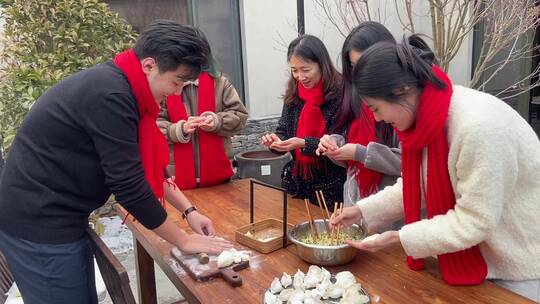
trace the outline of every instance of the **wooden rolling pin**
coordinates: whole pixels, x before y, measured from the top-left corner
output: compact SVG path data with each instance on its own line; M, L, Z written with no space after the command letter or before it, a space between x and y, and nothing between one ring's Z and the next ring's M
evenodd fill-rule
M209 258L208 254L204 253L200 253L197 255L199 263L202 264L208 264L209 260Z

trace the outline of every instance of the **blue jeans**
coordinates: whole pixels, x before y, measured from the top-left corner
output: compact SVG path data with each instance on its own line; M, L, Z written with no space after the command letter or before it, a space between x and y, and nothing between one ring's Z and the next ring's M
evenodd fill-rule
M25 304L49 303L60 304L86 303L97 304L97 299L94 274L93 256L90 242L87 237L73 243L59 244L42 244L20 239L0 230L0 249L5 256L8 264L23 298Z

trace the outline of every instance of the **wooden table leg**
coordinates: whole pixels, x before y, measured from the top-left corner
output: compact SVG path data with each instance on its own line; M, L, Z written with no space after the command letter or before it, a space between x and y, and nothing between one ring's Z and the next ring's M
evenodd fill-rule
M154 262L151 256L147 252L143 246L139 243L134 236L134 250L137 274L138 293L139 303L142 304L157 304L157 300L156 285L154 267Z

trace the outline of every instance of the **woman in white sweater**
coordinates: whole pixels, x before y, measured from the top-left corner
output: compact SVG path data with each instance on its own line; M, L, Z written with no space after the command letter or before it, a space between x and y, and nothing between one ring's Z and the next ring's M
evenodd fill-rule
M531 127L509 106L494 96L468 88L453 85L445 73L432 63L434 59L431 49L412 49L407 43L395 44L380 42L365 51L355 67L353 77L357 93L373 112L376 120L392 124L402 144L402 177L396 184L360 201L332 220L331 225L349 225L363 219L372 232L404 216L406 225L398 231L388 231L366 241L349 242L356 248L369 251L376 251L399 242L408 256L407 263L412 270L423 269L423 258L437 255L442 278L451 285L475 285L489 279L535 301L540 301L540 142ZM427 210L427 218L421 219L421 207Z

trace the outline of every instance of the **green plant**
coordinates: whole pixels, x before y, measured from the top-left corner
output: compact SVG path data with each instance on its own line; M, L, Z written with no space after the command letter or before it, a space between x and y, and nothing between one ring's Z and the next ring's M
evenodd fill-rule
M0 0L0 18L5 21L0 61L0 138L3 138L3 147L8 150L23 119L30 108L43 92L70 74L110 59L118 52L130 47L134 39L134 32L131 26L99 0Z

